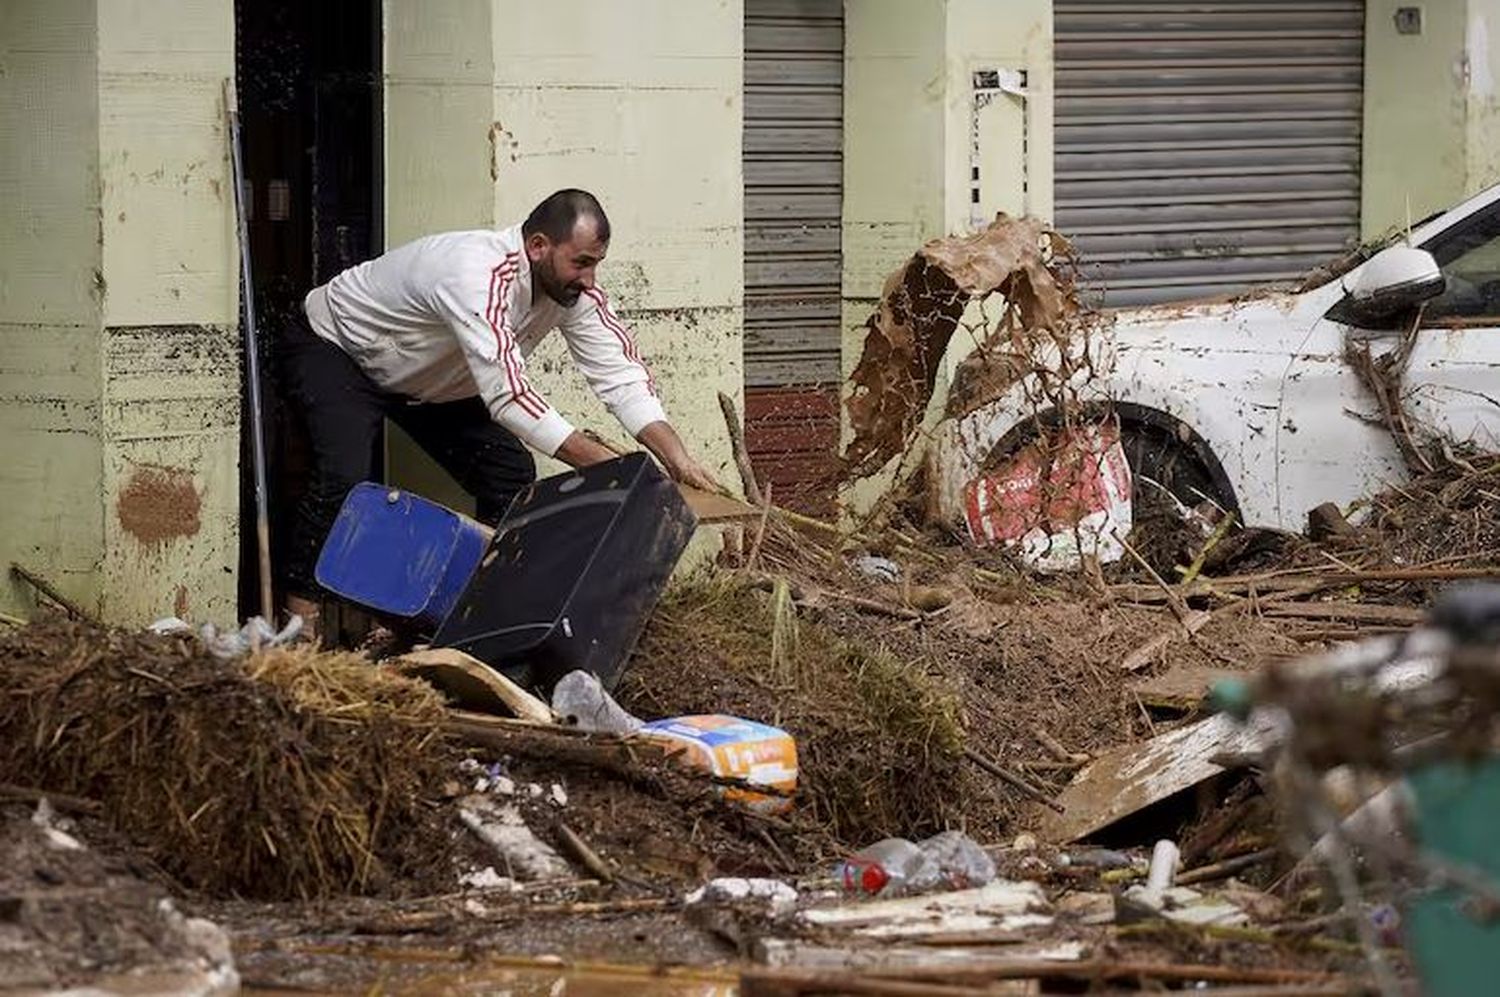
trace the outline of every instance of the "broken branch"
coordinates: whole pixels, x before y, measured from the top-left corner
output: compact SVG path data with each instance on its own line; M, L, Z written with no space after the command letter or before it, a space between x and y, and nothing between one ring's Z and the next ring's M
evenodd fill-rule
M559 842L567 852L597 878L606 883L614 882L615 877L614 872L590 846L565 823L559 821L555 826Z
M1178 631L1168 629L1156 634L1129 653L1121 663L1122 671L1136 671L1150 664L1162 650L1171 645L1179 636ZM1240 606L1236 604L1229 607L1222 607L1214 612L1191 610L1185 618L1180 620L1187 635L1192 636L1204 628L1214 617L1215 613L1224 609L1237 610Z
M1312 590L1357 584L1471 580L1500 580L1500 568L1429 567L1343 571L1321 571L1305 568L1272 572L1260 575L1226 576L1222 578L1200 578L1173 591L1181 599L1247 595L1252 589L1263 594L1307 587ZM1109 586L1110 593L1120 600L1159 604L1167 599L1158 586L1135 583L1120 583Z
M763 500L762 514L746 562L746 570L755 571L763 543L772 507L771 501L772 483L768 481Z
M1425 610L1413 607L1347 602L1314 602L1310 603L1279 603L1263 606L1262 611L1265 616L1306 619L1346 620L1395 625L1417 625L1425 621L1427 615Z
M919 620L924 618L924 614L917 610L847 593L807 588L790 583L790 595L795 602L815 607L820 600L831 600L841 602L867 612L907 620ZM775 580L767 576L756 576L751 583L753 587L766 591L774 591Z
M1183 886L1225 878L1245 869L1258 865L1277 856L1277 849L1265 849L1188 870L1176 877L1177 884Z
M1011 786L1030 798L1060 813L1065 813L1066 809L1041 790L1017 774L1013 773L970 748L964 748L964 756L980 768Z
M768 504L763 497L754 474L745 439L742 425L733 400L725 393L721 391L718 395L719 404L725 420L733 454L741 479L746 499L750 504L758 506Z
M62 595L44 579L13 561L10 567L11 572L34 588L38 592L66 611L71 618L82 620L90 620L94 618L75 603Z
M1146 560L1119 532L1115 531L1113 535L1131 557L1148 575L1166 598L1167 603L1178 620L1186 629L1189 610L1182 598L1165 581Z
M1184 585L1191 584L1200 574L1208 556L1221 540L1226 536L1236 517L1232 512L1223 516L1181 577L1179 584Z
M1032 736L1059 761L1071 765L1081 764L1089 760L1088 754L1071 752L1054 737L1042 728L1031 725L1028 729Z

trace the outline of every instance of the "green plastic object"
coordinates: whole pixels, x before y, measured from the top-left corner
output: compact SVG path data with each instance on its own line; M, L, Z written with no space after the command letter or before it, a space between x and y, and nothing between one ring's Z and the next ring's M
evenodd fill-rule
M1414 832L1423 851L1482 874L1500 889L1500 760L1489 758L1474 762L1445 762L1420 768L1407 776L1415 803ZM1495 992L1500 985L1500 917L1486 917L1483 909L1465 889L1447 887L1420 895L1408 907L1405 919L1405 940L1427 997L1462 997Z
M1214 712L1225 713L1242 722L1248 718L1254 706L1254 696L1250 685L1246 680L1235 678L1226 678L1214 682L1210 689L1207 702L1209 709Z

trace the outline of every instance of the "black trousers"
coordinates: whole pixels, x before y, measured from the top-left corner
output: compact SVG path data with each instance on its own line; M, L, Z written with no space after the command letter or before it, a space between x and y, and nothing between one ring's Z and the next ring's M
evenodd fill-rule
M493 525L504 514L512 498L536 479L535 462L527 449L514 435L493 421L485 404L477 397L444 403L420 403L378 387L342 349L314 334L299 310L281 338L282 376L294 404L301 410L310 438L311 466L308 486L295 510L283 564L283 585L289 594L315 598L320 591L313 576L318 553L349 490L358 482L376 479L380 468L379 442L385 417L399 425L476 500L478 518Z

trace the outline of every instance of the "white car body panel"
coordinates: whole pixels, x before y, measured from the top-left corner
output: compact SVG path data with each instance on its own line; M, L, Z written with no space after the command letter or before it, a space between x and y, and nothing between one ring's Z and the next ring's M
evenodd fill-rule
M1345 506L1409 475L1390 433L1375 421L1379 407L1343 357L1348 338L1368 340L1376 355L1396 344L1398 333L1368 333L1326 318L1366 263L1339 278L1303 293L1267 292L1240 301L1161 306L1119 311L1097 345L1099 376L1078 388L1080 400L1130 402L1176 417L1205 441L1224 469L1246 524L1301 530L1308 510L1328 500ZM1422 328L1407 367L1407 408L1417 420L1453 438L1494 449L1500 426L1500 327ZM964 487L985 469L996 444L1032 416L1024 381L996 400L937 427L929 460L940 517L953 524L963 520ZM1412 231L1411 244L1418 246L1500 199L1499 184Z

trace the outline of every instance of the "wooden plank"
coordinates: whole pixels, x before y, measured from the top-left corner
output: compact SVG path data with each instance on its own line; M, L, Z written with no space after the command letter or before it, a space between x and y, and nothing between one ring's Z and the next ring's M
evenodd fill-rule
M431 648L411 652L390 662L399 672L423 679L438 688L459 707L481 713L500 714L507 712L523 719L546 724L556 724L556 718L549 705L479 659L453 648Z
M1042 960L1070 962L1084 958L1087 953L1084 943L1075 941L1025 943L1024 940L1005 945L924 947L920 945L888 945L834 946L799 940L769 938L756 941L754 953L757 961L772 967L794 967L816 970L874 972L897 969L942 969L960 965L970 968L994 964L997 968L1013 965L1016 960Z
M1246 673L1233 670L1192 665L1179 665L1160 675L1132 681L1128 686L1129 690L1147 705L1186 709L1194 708L1204 699L1211 686L1221 679L1233 677L1245 677Z
M1276 721L1270 712L1258 709L1244 725L1223 713L1177 729L1139 744L1122 746L1105 753L1081 772L1057 798L1065 812L1045 814L1039 831L1043 840L1059 844L1075 841L1225 771L1211 759L1224 755L1244 755L1259 752L1269 745L1276 732Z
M869 938L892 939L915 936L931 939L934 933L1010 929L1051 924L1050 906L1041 888L1034 882L996 880L983 887L946 893L808 909L798 916L803 923L820 929L845 931Z
M738 499L701 490L688 486L679 484L679 489L701 525L719 523L756 521L760 518L761 510Z
M1137 671L1153 662L1162 651L1182 636L1196 634L1214 617L1210 612L1201 610L1187 610L1181 620L1181 631L1177 628L1166 628L1129 653L1121 664L1121 668L1126 671Z
M1306 603L1282 603L1264 606L1261 610L1265 616L1284 618L1344 620L1382 624L1417 626L1427 619L1427 611L1421 608L1349 602L1310 602Z

